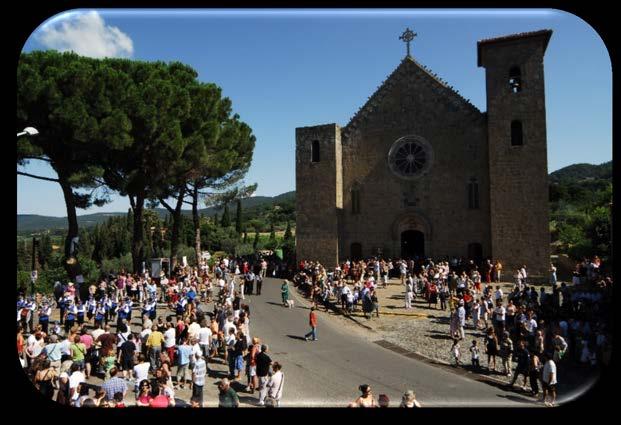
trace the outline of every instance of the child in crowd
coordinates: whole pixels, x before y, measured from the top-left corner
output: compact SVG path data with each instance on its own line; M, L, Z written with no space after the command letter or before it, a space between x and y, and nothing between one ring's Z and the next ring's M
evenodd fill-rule
M479 359L480 350L478 346L477 347L477 342L478 341L474 340L472 341L472 345L470 348L472 365L474 369L478 370L480 368Z
M461 355L459 343L459 339L455 338L452 340L454 341L451 350L452 355L455 361L455 365L457 366L461 364L460 361L460 355Z

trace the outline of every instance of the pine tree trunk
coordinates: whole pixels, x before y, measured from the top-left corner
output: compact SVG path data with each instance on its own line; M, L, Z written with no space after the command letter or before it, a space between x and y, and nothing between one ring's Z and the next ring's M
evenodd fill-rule
M64 267L71 281L73 281L78 273L79 265L76 258L75 264L70 264L66 261L71 257L76 255L72 253L71 248L73 239L78 236L79 229L77 219L76 207L72 188L68 182L63 176L59 175L59 180L63 193L67 210L68 228L67 235L65 241L64 253L65 255Z
M136 197L135 205L133 205L133 228L132 251L133 273L140 273L142 268L142 262L144 258L144 227L143 220L144 196L141 194Z
M174 269L177 263L177 259L179 244L180 230L182 222L181 209L183 204L183 200L185 196L185 187L182 187L179 191L177 201L175 208L171 213L173 221L171 241L171 247L170 258L171 270L175 270Z
M197 263L200 262L201 256L201 242L200 223L200 219L198 211L198 189L195 185L192 195L192 210L193 220L195 232L195 247Z

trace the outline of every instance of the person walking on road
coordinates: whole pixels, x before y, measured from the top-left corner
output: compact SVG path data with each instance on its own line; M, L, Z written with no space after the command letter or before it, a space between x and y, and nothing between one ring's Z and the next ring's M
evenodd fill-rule
M282 303L285 307L288 307L288 303L289 293L287 281L285 280L282 285L281 287L281 291Z
M258 405L264 405L265 399L267 395L268 390L267 385L269 378L269 372L272 361L268 354L269 349L268 345L264 344L261 347L261 352L257 354L256 359L256 373L259 380L259 398Z
M317 320L315 312L316 307L311 307L311 311L309 315L309 326L311 327L311 331L305 335L305 339L307 342L312 335L312 341L317 341Z
M263 277L259 274L260 275L256 275L256 281L255 279L256 285L256 295L261 295L262 284L263 282Z
M272 367L274 372L268 381L267 386L268 391L268 395L265 401L269 403L265 404L272 404L272 407L280 407L280 401L282 398L284 379L284 375L282 371L282 367L280 363L274 362Z

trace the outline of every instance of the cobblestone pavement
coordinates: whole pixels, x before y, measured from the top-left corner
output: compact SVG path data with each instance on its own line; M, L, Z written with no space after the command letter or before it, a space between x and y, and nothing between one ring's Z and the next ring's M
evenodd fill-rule
M323 306L319 306L319 311L340 321L352 331L373 342L386 341L398 347L417 354L436 365L449 366L453 369L454 362L451 351L452 339L449 333L449 309L441 310L439 299L437 306L430 306L422 296L417 296L410 310L405 310L404 288L399 279L390 279L386 288L379 287L377 291L380 309L380 317L373 316L369 319L365 318L359 301L358 310L349 316L343 314L338 303L333 299L334 308L326 313ZM487 370L487 357L485 353L484 332L480 330L475 330L470 318L466 323L464 340L460 342L462 367L455 367L455 372L467 374L476 379L483 378L493 383L502 385L510 383L512 376L502 374L502 361L497 355L495 372ZM559 370L559 395L565 393L567 397L572 397L580 394L597 380L598 373L591 369L577 369L571 374L564 374ZM472 371L469 348L475 338L478 342L481 352L480 357L480 370L476 372ZM502 282L500 285L504 295L503 299L506 306L507 300L506 295L513 289L514 283ZM518 378L514 389L518 392L522 392L521 388L522 378ZM303 299L300 292L296 291L301 301L309 304L308 299ZM531 390L528 383L526 389ZM513 361L513 371L516 365ZM550 288L545 289L550 293Z

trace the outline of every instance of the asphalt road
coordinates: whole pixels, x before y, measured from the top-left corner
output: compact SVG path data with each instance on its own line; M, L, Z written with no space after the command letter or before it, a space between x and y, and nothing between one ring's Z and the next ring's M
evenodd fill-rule
M393 405L398 405L404 392L409 389L415 390L418 401L425 406L436 407L493 406L531 407L536 406L533 399L455 374L420 361L406 357L384 348L360 336L359 331L328 317L322 311L318 315L318 341L305 341L303 337L310 329L308 325L309 309L300 303L294 288L290 284L290 296L297 300L295 308L289 309L281 305L280 287L283 280L265 279L261 296L246 296L245 302L251 306L250 332L269 345L271 359L282 363L285 376L282 406L311 406L340 407L345 406L359 395L358 385L369 384L376 398L380 394L387 394Z

